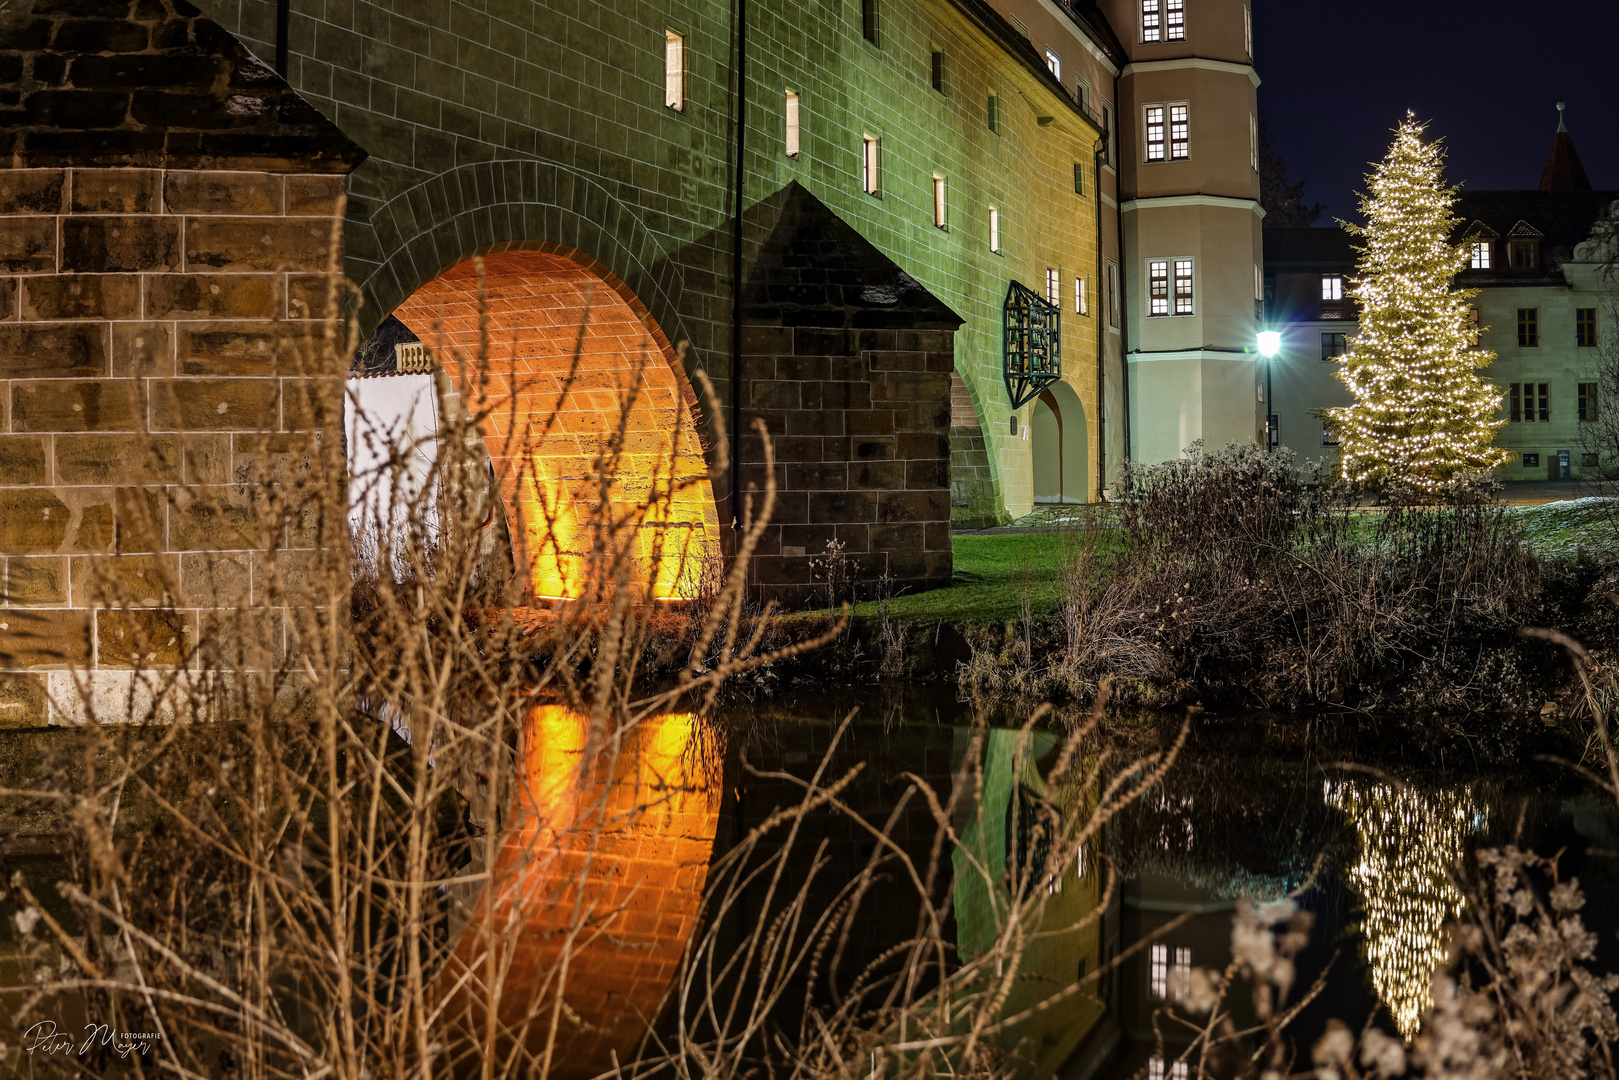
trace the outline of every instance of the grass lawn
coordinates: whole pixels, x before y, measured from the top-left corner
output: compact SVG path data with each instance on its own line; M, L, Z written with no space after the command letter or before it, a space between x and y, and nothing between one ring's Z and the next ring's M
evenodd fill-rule
M1543 556L1574 556L1583 552L1601 561L1612 562L1619 558L1619 501L1595 497L1530 506L1513 507L1510 512L1522 522L1530 542Z
M915 594L902 594L891 601L890 616L921 622L975 622L996 623L1020 617L1024 581L1028 581L1037 615L1054 611L1057 598L1055 579L1057 549L1067 538L1058 533L1007 534L953 536L954 577L951 586ZM877 617L877 603L864 602L856 606L855 615Z

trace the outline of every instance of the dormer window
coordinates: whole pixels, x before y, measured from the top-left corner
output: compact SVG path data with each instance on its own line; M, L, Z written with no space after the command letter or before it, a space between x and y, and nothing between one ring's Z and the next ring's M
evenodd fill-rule
M1469 242L1469 268L1476 270L1486 270L1491 268L1491 242L1486 239L1475 239Z
M1515 240L1510 243L1511 261L1512 269L1534 269L1537 263L1538 240Z
M1321 297L1323 301L1335 302L1343 300L1343 277L1339 274L1322 274L1321 279Z

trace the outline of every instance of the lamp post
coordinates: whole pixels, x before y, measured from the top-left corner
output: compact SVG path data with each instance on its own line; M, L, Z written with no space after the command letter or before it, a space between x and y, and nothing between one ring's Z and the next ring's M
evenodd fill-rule
M1265 358L1266 362L1265 401L1267 411L1266 420L1266 451L1274 450L1279 444L1279 430L1278 417L1274 410L1274 404L1272 386L1272 375L1273 359L1280 349L1281 341L1281 333L1273 330L1265 330L1258 333L1257 338L1258 349Z

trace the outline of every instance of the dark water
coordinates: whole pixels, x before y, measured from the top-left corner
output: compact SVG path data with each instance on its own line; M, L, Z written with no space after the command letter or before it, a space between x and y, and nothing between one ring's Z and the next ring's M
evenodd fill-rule
M1036 960L1032 973L1048 987L1093 970L1179 917L1185 921L1158 939L1163 963L1222 969L1230 959L1231 920L1238 897L1276 898L1311 882L1298 902L1315 916L1311 944L1300 957L1299 988L1327 972L1325 991L1301 1013L1292 1031L1303 1060L1329 1018L1411 1033L1426 1003L1432 969L1446 960L1446 925L1464 906L1452 872L1480 848L1514 845L1559 858L1560 876L1578 878L1586 893L1586 924L1600 933L1598 970L1619 970L1619 816L1612 802L1566 768L1532 761L1513 768L1475 766L1469 757L1441 768L1405 762L1400 745L1366 736L1366 724L1345 720L1202 714L1167 777L1113 819L1092 851L1086 877L1073 874L1057 907L1077 919L1098 906L1102 865L1111 860L1122 883L1095 930ZM868 695L853 691L805 694L740 705L755 733L740 749L758 769L806 776L824 756L837 722L859 708L830 763L829 775L861 765L847 802L873 822L884 823L915 775L945 797L971 746L975 713L949 694ZM1034 1058L1034 1075L1121 1077L1140 1074L1155 1053L1154 1014L1163 1004L1148 946L1097 983L1093 1003L1067 1008L1027 1036L1020 1056ZM1005 867L1013 800L1036 798L1061 736L1036 736L1019 754L1015 713L989 717L983 746L981 857ZM718 846L795 796L789 785L746 774L732 760ZM1181 716L1126 714L1110 717L1100 742L1119 762L1166 747L1179 732ZM982 885L959 880L952 934L965 954L986 934ZM863 955L880 956L886 932L897 939L912 923L898 887L887 912L876 904ZM834 865L854 870L871 852L833 822L824 829ZM932 825L909 808L896 825L920 859ZM1173 1025L1162 1025L1170 1060L1178 1053Z

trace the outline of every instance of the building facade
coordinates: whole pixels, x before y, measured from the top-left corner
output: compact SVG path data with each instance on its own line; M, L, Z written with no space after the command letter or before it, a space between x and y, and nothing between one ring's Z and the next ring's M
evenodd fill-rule
M1603 275L1614 259L1609 222L1619 218L1619 192L1592 190L1567 129L1559 125L1538 189L1521 191L1461 191L1453 212L1461 222L1455 239L1466 246L1469 262L1455 284L1479 291L1473 302L1480 346L1497 354L1483 374L1501 393L1499 442L1517 455L1497 473L1503 481L1574 480L1598 475L1600 465L1583 438L1581 425L1594 422L1599 414L1596 366L1600 348L1613 332L1612 287ZM1283 331L1282 349L1270 365L1281 441L1305 460L1331 457L1334 445L1316 410L1350 403L1348 391L1336 377L1334 360L1352 347L1357 324L1354 303L1347 295L1357 268L1353 240L1343 229L1273 229L1265 234L1266 295L1276 328Z

